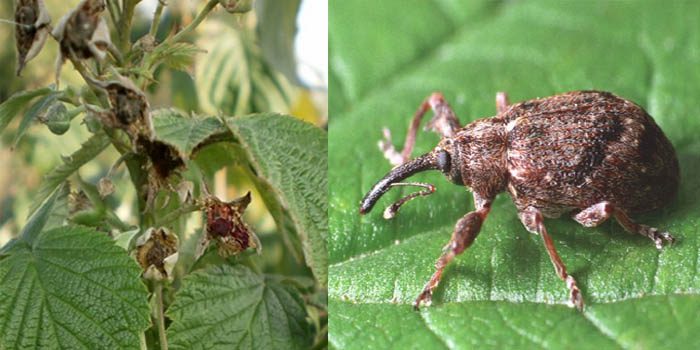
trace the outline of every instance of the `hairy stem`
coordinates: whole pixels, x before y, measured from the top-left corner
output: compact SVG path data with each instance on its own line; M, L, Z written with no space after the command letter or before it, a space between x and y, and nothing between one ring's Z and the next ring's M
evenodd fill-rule
M157 33L160 22L161 17L164 7L164 1L166 0L159 0L158 3L157 7L154 13L154 17L150 28L149 34L155 38Z
M155 320L158 328L158 332L160 345L161 350L167 350L168 346L165 328L164 312L163 299L163 281L156 281L155 286L154 295L155 293L156 309L154 312Z
M120 18L119 29L119 34L120 40L119 47L122 53L126 53L130 51L130 40L131 30L135 6L142 0L124 0L124 6L122 14Z
M106 1L108 12L109 10L110 17L115 27L119 24L118 20L121 16L121 12L116 0L108 0Z
M207 16L219 3L219 0L209 0L202 11L197 15L193 21L184 28L184 29L168 39L165 43L170 44L175 43L183 39L187 35L195 29Z

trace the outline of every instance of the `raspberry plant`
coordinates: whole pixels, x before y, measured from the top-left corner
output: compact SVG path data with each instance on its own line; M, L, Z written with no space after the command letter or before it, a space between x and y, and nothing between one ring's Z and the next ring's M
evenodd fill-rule
M298 0L283 4L260 0L256 15L265 28L251 26L252 1L207 0L189 21L168 11L171 4L161 0L146 31L134 27L135 7L141 0L82 0L54 23L43 0L17 0L13 5L18 77L52 40L59 46L54 84L16 92L0 105L0 132L14 130L13 145L17 148L33 123L45 124L56 137L64 137L69 128L86 128L89 135L79 148L43 177L29 210L29 218L16 237L0 248L0 348L248 348L265 349L322 348L326 346L327 219L326 134L321 128L274 111L288 110L292 85L264 59L266 46L285 53L284 44L257 43L276 29L268 14L284 12L274 6L298 9ZM180 70L189 71L195 66L195 77L199 103L172 102L179 106L154 107L155 94ZM199 39L215 41L215 52L207 53L190 41L196 37L195 29L206 20L222 36ZM81 168L94 163L106 153L117 155L97 176L81 177ZM267 229L260 220L249 222L248 210L259 212L265 208L276 224ZM80 74L82 82L63 81L60 74L65 63ZM228 179L238 196L230 200L225 197ZM128 207L133 216L117 215L116 207ZM209 54L223 59L206 61ZM15 129L13 120L22 117Z

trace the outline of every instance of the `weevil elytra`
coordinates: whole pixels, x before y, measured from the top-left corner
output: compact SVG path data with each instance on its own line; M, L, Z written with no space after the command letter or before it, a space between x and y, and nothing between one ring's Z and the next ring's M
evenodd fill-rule
M384 218L392 218L403 204L412 199L433 193L436 189L430 184L400 182L416 173L429 170L439 170L453 183L470 188L473 194L475 209L458 220L451 238L436 263L436 270L413 304L416 309L423 303L429 304L446 266L474 242L497 194L508 191L517 209L520 220L528 231L540 235L558 276L564 281L569 290L570 304L582 311L584 303L575 279L568 273L545 227L543 217L555 218L567 213L584 227L594 227L613 216L626 231L649 237L660 250L665 242L673 243L674 239L668 232L634 222L628 215L654 210L670 202L677 194L680 177L676 153L671 143L646 111L634 103L607 92L593 91L575 91L550 97L531 100L509 105L506 93L498 93L496 98L497 116L481 119L461 127L455 114L440 93L434 93L420 106L411 123L402 152L396 152L387 129L380 146L385 156L395 167L370 190L361 201L360 214L368 213L383 194L393 186L415 185L426 189L404 197L386 209ZM441 135L441 140L432 151L410 160L418 127L423 116L431 108L435 115L426 127Z

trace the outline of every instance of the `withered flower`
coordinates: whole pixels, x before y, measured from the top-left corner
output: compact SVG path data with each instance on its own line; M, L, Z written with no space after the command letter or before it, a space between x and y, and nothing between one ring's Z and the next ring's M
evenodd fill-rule
M237 254L249 248L255 248L259 253L261 248L260 242L258 238L242 219L242 215L249 204L251 200L250 191L244 196L236 199L230 202L223 202L213 196L206 199L206 211L207 215L206 236L201 251L213 240L218 243L218 252L220 256L225 257Z
M160 180L165 180L177 169L185 166L184 159L182 155L172 146L161 141L151 139L140 134L136 139L136 148L138 153L147 155L149 159L156 176Z
M143 277L147 279L156 280L172 279L172 271L178 259L178 237L165 228L149 228L136 242L135 258L144 270Z
M52 34L60 43L60 54L57 63L57 69L58 71L67 57L78 59L83 59L94 58L101 60L105 58L109 46L112 45L109 30L105 19L100 16L105 8L104 0L82 0L78 6L66 15L62 17Z
M148 118L149 106L145 94L129 79L120 75L116 75L116 80L106 81L96 80L90 77L87 77L91 83L100 87L106 91L111 105L111 113L102 116L103 121L109 128L120 128L126 131L133 140L139 135L146 135L149 139L153 133L149 116Z
M18 61L15 75L19 76L28 61L37 56L44 44L49 32L49 28L50 18L44 4L43 0L18 0L15 7L14 17L16 24L15 23L17 58Z

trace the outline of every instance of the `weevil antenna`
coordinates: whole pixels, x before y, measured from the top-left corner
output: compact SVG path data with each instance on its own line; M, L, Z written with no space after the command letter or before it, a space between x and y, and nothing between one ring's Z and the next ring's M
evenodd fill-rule
M420 196L427 196L435 192L435 188L434 185L426 183L404 183L400 182L398 183L394 183L390 185L391 187L402 186L417 186L426 189L421 191L411 193L408 195L403 197L386 208L383 214L384 219L392 219L397 213L401 206L407 202Z

